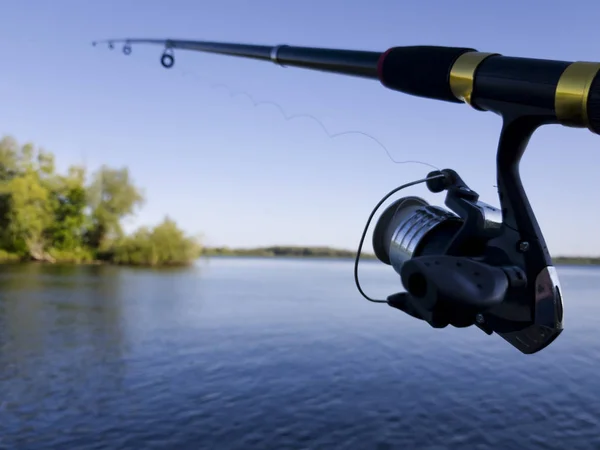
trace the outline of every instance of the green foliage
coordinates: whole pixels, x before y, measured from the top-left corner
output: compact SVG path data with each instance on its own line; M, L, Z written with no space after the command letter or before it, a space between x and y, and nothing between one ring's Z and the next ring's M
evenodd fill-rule
M94 252L88 248L81 247L68 250L63 250L56 248L52 248L48 250L48 254L55 262L64 263L90 263L94 261Z
M51 196L51 201L53 212L53 220L47 231L54 249L64 251L73 251L84 246L84 235L91 227L91 222L85 213L87 205L87 195L85 185L85 168L71 167L67 176L57 177Z
M123 234L120 222L124 218L133 214L136 208L142 205L144 200L142 193L133 185L127 168L113 169L103 165L93 176L92 182L87 191L91 213L92 226L88 235L89 244L98 249L108 249L111 240L122 238Z
M2 249L0 249L0 263L14 262L18 262L21 258L19 254L13 253L8 252Z
M42 151L35 153L33 146L28 144L21 147L16 146L14 140L4 139L0 142L2 159L7 161L7 166L3 167L0 171L4 176L2 180L3 211L4 241L6 249L20 254L29 253L37 257L43 254L45 243L45 231L52 219L52 212L50 202L50 184L48 178L52 176L54 170L53 157Z
M115 169L103 165L92 177L91 183L86 184L86 170L82 167L72 166L65 175L56 173L54 156L29 144L20 146L11 136L0 139L0 261L13 261L17 259L79 263L101 259L119 264L162 265L189 264L199 253L199 243L194 239L187 237L172 220L168 219L153 229L141 228L130 236L125 236L121 224L122 220L134 214L137 208L143 204L144 198L140 190L134 184L127 168Z
M162 223L151 229L145 227L140 229L132 235L121 239L116 247L113 259L116 263L154 266L159 265L180 265L185 264L189 261L195 259L199 252L199 245L195 239L186 237L182 230L177 227L176 223L167 217Z

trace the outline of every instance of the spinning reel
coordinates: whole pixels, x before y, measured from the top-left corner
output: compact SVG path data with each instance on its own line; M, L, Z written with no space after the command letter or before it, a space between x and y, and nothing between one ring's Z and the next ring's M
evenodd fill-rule
M385 301L391 306L415 318L425 321L434 328L476 326L489 335L495 332L523 353L535 353L550 344L562 331L563 311L560 284L554 267L548 264L546 247L525 197L520 198L520 184L504 194L500 191L500 197L504 204L503 211L479 200L479 195L468 186L455 171L447 169L430 173L424 181L432 193L446 192L445 204L450 210L431 205L421 197L403 197L392 204L380 215L373 234L373 247L377 258L394 269L399 275L406 291L390 295ZM510 207L521 204L521 208Z

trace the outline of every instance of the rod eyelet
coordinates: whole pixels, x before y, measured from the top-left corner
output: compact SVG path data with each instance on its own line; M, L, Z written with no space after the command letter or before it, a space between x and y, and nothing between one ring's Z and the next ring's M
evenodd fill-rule
M161 56L161 64L163 67L168 69L173 67L175 61L173 55L170 54L166 52Z

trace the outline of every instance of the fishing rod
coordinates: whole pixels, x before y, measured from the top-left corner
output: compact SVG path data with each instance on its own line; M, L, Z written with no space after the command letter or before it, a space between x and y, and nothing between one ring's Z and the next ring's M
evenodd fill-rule
M436 328L476 326L489 335L496 333L524 354L532 354L544 349L558 337L563 329L563 298L558 275L520 178L519 165L532 134L542 125L554 124L587 129L600 135L600 63L559 61L505 56L466 48L431 46L394 47L382 52L347 50L280 45L274 46L168 39L119 39L103 41L111 48L120 43L125 54L131 54L133 44L153 44L165 46L159 62L169 69L175 64L174 48L269 61L284 67L295 67L377 80L387 88L410 95L453 103L463 103L478 111L491 111L502 118L496 161L499 209L479 200L479 196L453 169L435 170L420 180L403 185L387 194L372 211L361 237L355 263L354 274L358 290L367 300L387 304ZM380 206L396 192L422 182L434 193L444 193L446 209L430 204L420 197L404 197L392 203L377 219L372 242L376 257L398 273L405 291L392 294L384 300L373 299L364 293L358 279L358 262L369 224Z

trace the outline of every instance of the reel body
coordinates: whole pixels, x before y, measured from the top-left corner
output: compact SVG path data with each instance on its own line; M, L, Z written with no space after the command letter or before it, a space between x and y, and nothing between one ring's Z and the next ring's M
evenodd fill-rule
M389 305L426 322L436 329L450 325L461 327L475 325L488 334L495 332L523 353L535 353L550 344L562 331L563 312L560 285L555 269L539 254L540 244L545 248L541 235L523 239L523 232L510 224L508 208L503 211L480 201L477 193L469 188L454 170L448 169L428 174L427 185L430 191L436 193L446 191L445 204L451 211L430 204L418 197L401 198L388 207L379 218L373 234L373 247L378 260L392 266L399 275L406 291L390 295L386 301Z

